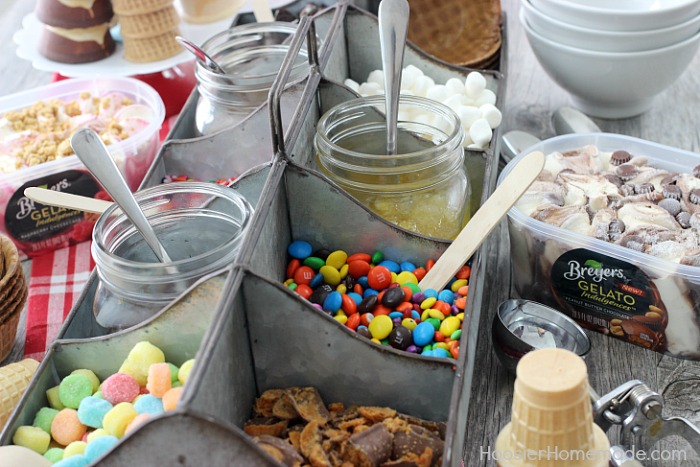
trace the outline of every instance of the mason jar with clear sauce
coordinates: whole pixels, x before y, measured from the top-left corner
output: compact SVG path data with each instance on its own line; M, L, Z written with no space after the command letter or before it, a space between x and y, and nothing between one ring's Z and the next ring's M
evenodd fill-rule
M197 88L199 95L195 112L195 130L200 135L207 135L240 122L266 101L270 90L288 50L288 44L296 31L296 25L284 22L272 22L270 23L254 23L237 26L214 35L202 45L202 49L226 71L225 75L214 73L198 61L195 66L195 74L198 81ZM289 80L292 84L308 74L308 61L306 51L302 49L293 65Z
M93 231L92 252L99 280L93 303L93 311L98 324L109 331L113 331L133 326L151 317L206 275L227 267L233 263L237 257L253 212L251 205L233 189L213 183L187 182L174 182L138 191L135 196L161 243L172 259L172 263L161 263L134 226L116 206L110 207L98 220Z
M391 156L386 154L386 126L384 114L385 104L383 95L356 99L338 105L326 112L318 122L314 143L319 169L360 202L385 220L416 233L442 239L454 239L469 219L470 187L464 163L463 143L464 131L459 118L452 109L436 101L412 96L400 96L399 121L397 135L397 153Z

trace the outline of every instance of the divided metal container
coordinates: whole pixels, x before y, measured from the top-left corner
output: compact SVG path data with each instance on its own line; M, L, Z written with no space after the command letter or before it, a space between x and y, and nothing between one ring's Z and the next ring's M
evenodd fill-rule
M485 245L473 256L471 282L458 361L413 355L369 342L322 313L281 284L286 266L286 247L293 239L305 239L315 246L355 252L381 250L390 258L419 263L438 258L450 243L414 234L393 226L374 215L313 168L313 140L316 122L322 113L335 104L358 96L340 83L347 77L362 81L371 70L381 68L376 17L342 1L310 18L301 18L298 34L290 44L290 55L307 41L311 58L309 76L302 82L285 87L284 65L268 102L239 124L205 137L192 138L195 90L141 187L157 185L165 175L185 174L203 180L238 176L232 187L242 193L255 208L253 224L237 261L228 269L203 279L151 320L109 336L93 319L92 302L97 281L94 273L1 436L0 445L9 444L16 427L31 423L37 410L46 403L44 392L77 367L93 368L101 379L117 369L135 342L147 339L164 350L167 359L178 365L195 355L196 363L177 410L152 419L124 439L100 461L100 465L278 465L241 430L244 422L251 416L254 399L265 390L273 387L316 386L325 401L387 406L416 417L448 422L443 466L457 466L462 461L483 287ZM496 177L498 154L498 131L487 151L466 151L465 162L471 181L476 206L492 191ZM411 48L406 49L406 64L416 64L439 82L451 77L465 78L468 71L440 64ZM482 71L502 107L503 77L499 72ZM319 37L322 45L316 50L314 37Z

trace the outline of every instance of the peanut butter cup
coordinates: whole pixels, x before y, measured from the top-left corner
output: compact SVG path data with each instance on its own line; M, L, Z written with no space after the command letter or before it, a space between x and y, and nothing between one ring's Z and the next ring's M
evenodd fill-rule
M674 216L676 217L676 221L679 223L682 228L686 229L690 227L690 221L691 215L687 211L683 211Z
M635 185L635 192L638 194L647 194L651 193L655 190L655 186L651 183L649 182L645 182L640 184Z
M692 190L691 191L688 197L689 201L694 204L700 204L700 189L696 188Z
M618 150L613 152L611 156L610 163L615 166L620 166L627 163L631 160L631 155L629 152L622 150Z
M669 199L680 200L682 196L682 192L680 187L674 184L674 185L668 184L670 185L664 185L662 193L664 197Z
M678 176L679 175L675 174L673 175L669 175L665 177L661 180L660 184L664 187L668 185L676 185L678 177Z
M621 164L623 165L618 165L615 171L617 176L619 176L624 183L633 178L637 175L638 171L637 167L633 165L629 164Z

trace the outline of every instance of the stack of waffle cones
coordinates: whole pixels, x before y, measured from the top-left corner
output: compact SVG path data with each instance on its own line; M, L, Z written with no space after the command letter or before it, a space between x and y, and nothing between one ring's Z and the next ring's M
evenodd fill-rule
M18 252L13 242L7 237L0 233L0 361L4 360L10 352L13 346L21 313L27 300L28 291L26 282L19 258Z
M39 365L38 361L31 359L26 359L0 368L0 432L6 423L30 382Z
M181 52L181 47L175 38L179 33L179 16L173 5L173 0L112 0L113 8L118 17L124 44L124 58L129 61L140 63L159 61L169 58Z
M500 0L411 0L409 22L408 39L426 53L446 62L456 65L484 69L494 64L498 58L501 44L501 30L502 14Z

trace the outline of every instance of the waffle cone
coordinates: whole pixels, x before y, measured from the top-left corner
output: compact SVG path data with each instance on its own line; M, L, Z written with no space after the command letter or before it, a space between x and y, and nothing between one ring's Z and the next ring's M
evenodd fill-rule
M5 311L10 305L10 301L12 297L13 293L15 293L17 284L20 280L20 274L16 273L6 281L5 285L0 291L0 322Z
M112 5L114 12L118 15L131 15L148 13L156 11L172 5L174 0L112 0Z
M176 41L175 37L178 33L177 29L156 36L143 38L134 38L124 37L124 55L125 59L132 62L143 63L163 60L178 54L183 50L179 43Z
M13 363L0 368L0 430L2 429L30 382L39 365L38 361L31 359L26 359L19 362Z
M141 38L152 37L177 29L180 19L176 10L172 5L149 13L130 15L119 15L120 30L123 37L130 38Z
M18 297L16 299L14 308L0 320L0 361L4 360L11 353L17 333L18 324L28 297L28 291L26 285L23 280L23 286Z
M472 67L492 63L501 46L501 29L502 14L500 0L411 0L408 39L425 52L439 59L455 65Z
M5 288L7 284L13 280L18 270L21 270L18 252L16 247L10 238L4 235L0 234L0 291Z
M27 290L27 285L23 273L20 272L13 283L11 289L6 292L5 296L2 300L0 307L0 326L14 312L17 302L20 301Z

